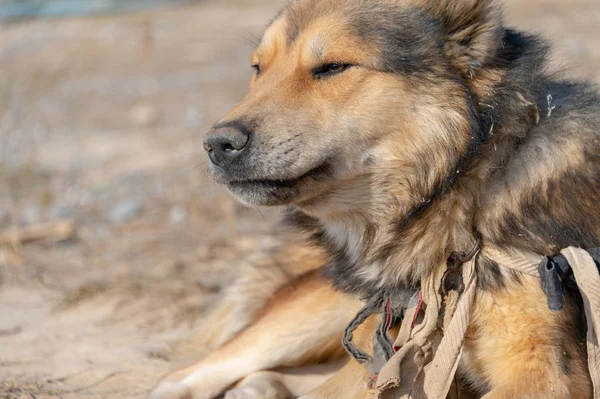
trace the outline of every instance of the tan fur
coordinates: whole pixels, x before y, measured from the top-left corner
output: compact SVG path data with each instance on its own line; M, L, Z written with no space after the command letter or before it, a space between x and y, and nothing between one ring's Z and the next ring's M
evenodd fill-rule
M352 399L365 399L367 396L367 387L371 377L365 367L354 361L349 361L339 372L322 385L313 390L301 399L335 399L339 398ZM376 329L380 319L379 317L369 317L364 324L360 326L354 334L354 338L353 342L362 349L368 351L372 351L372 344L373 334Z
M585 360L585 347L569 334L569 330L574 328L569 317L565 317L564 313L553 312L548 309L545 296L539 288L539 282L529 277L523 277L521 281L511 283L508 289L490 293L479 291L472 310L471 323L467 334L462 362L463 373L468 374L484 386L494 386L485 398L539 398L545 391L548 397L571 398L583 398L592 397ZM574 309L566 309L567 315L571 315ZM569 368L568 373L564 372L561 367ZM561 340L559 349L556 346L557 340Z
M283 287L292 288L289 284L301 276L321 267L326 261L324 254L313 246L292 241L283 246L277 247L266 253L260 253L249 257L243 265L236 265L241 274L230 286L226 287L218 306L207 316L197 334L184 344L189 347L216 349L232 339L235 335L253 323L259 316L267 311L266 307L270 299L278 293Z

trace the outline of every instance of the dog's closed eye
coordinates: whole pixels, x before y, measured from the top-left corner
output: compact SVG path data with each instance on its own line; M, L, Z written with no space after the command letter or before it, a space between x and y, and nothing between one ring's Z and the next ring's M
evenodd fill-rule
M328 64L324 64L313 69L312 74L315 79L320 79L329 77L343 72L353 66L352 64L344 63L330 63Z

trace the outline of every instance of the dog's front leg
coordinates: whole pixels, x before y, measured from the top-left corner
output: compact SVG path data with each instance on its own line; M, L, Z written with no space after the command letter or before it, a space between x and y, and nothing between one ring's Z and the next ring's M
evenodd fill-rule
M314 277L300 281L296 287L282 290L267 306L262 317L232 340L197 364L168 376L150 395L149 399L207 399L214 398L236 382L249 375L258 371L280 367L290 367L311 364L330 359L338 359L344 355L340 342L345 326L362 305L360 302L341 294L333 289L327 280L315 273Z
M369 398L368 387L370 376L368 372L364 367L354 360L350 360L340 371L320 386L299 399L365 399Z
M362 365L352 358L341 370L320 386L301 398L302 399L369 399L369 384L371 376L368 370ZM373 336L380 321L380 316L371 316L354 332L354 343L359 347L371 353ZM395 329L391 334L396 334Z
M225 399L287 399L296 398L310 391L325 382L342 368L347 361L344 360L333 363L273 371L263 371L252 374L236 385L235 389L228 391L225 396Z

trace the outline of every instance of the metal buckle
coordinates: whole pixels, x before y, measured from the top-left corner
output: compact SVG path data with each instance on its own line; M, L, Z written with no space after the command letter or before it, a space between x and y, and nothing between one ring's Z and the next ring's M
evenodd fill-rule
M479 251L481 247L481 240L478 236L475 245L469 253L457 252L452 253L447 262L447 269L442 278L441 285L441 290L444 295L446 295L451 291L458 291L461 295L465 288L464 282L462 276L462 265L472 259Z

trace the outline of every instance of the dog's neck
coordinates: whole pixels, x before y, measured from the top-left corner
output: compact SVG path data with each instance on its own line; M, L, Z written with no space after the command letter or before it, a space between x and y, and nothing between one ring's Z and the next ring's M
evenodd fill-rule
M438 197L425 199L411 207L399 201L400 196L386 185L380 192L375 192L363 203L340 203L339 199L344 197L343 192L333 189L326 198L332 198L331 202L325 201L316 206L308 206L289 212L295 224L310 232L319 243L326 248L331 257L330 275L336 285L343 290L367 296L371 293L404 285L417 285L424 275L434 270L433 265L441 265L454 250L468 251L474 243L472 225L474 206L474 193L462 189L463 185L457 182L452 188Z

